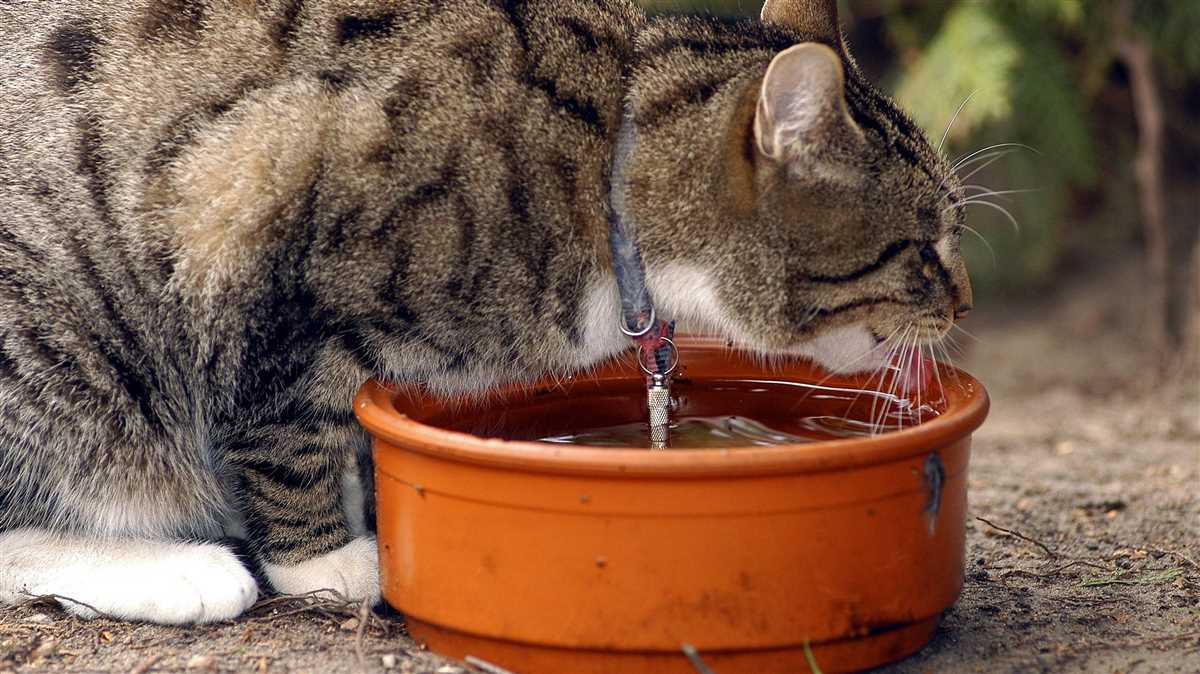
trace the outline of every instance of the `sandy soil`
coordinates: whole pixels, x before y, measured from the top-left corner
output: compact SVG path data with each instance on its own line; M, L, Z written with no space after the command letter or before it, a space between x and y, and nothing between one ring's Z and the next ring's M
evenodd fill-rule
M1150 365L1139 350L1137 305L1124 290L1137 287L1130 274L1118 274L1098 283L1078 284L1043 302L980 309L987 317L966 324L979 340L965 339L965 366L985 382L993 396L993 414L976 437L972 466L966 582L960 601L946 615L935 641L917 656L884 670L888 672L1200 672L1200 385L1195 368L1175 368L1165 383L1149 384ZM92 672L144 674L148 672L401 672L448 674L469 671L465 666L436 658L406 638L398 616L372 614L362 625L356 607L310 606L279 600L265 602L238 622L186 629L72 619L45 603L0 611L0 672Z

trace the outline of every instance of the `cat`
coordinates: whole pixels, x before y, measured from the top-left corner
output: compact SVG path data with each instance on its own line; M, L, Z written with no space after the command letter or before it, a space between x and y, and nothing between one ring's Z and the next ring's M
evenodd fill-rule
M868 84L844 46L834 0L768 0L760 20L648 16L627 0L32 0L0 5L0 531L0 605L53 593L70 613L179 624L226 620L246 610L259 596L253 566L276 592L332 590L353 601L379 599L377 560L371 524L369 446L350 409L357 386L372 376L454 393L588 367L625 349L608 241L608 216L633 223L658 313L765 353L807 355L834 369L871 368L887 338L900 330L933 341L971 307L970 285L959 248L958 180L907 115ZM247 541L249 565L222 540L228 535Z

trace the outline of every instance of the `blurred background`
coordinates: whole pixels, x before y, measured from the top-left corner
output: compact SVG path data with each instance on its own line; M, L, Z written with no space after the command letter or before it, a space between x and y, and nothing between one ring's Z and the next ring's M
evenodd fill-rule
M998 208L982 204L968 208L969 224L979 235L967 234L965 245L981 313L1049 294L1066 283L1091 279L1137 303L1142 310L1134 316L1146 347L1171 366L1182 356L1200 355L1200 270L1200 167L1200 0L840 0L841 21L853 54L874 84L900 101L936 144L954 117L944 149L952 160L989 147L959 173L970 183L1011 194L990 198ZM652 12L758 15L762 4L758 0L640 0Z

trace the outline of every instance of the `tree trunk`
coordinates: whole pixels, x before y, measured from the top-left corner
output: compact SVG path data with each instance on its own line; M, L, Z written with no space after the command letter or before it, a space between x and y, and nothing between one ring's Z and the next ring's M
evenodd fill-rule
M1200 235L1197 235L1193 248L1192 261L1191 305L1190 310L1191 328L1189 342L1184 346L1190 351L1186 355L1190 365L1200 370Z
M1164 123L1161 96L1154 74L1152 48L1133 27L1129 3L1124 3L1123 22L1129 31L1119 43L1119 54L1128 71L1138 131L1138 144L1134 167L1141 221L1146 249L1146 336L1149 347L1164 357L1180 347L1180 333L1171 329L1170 254L1170 238L1164 215L1163 148Z

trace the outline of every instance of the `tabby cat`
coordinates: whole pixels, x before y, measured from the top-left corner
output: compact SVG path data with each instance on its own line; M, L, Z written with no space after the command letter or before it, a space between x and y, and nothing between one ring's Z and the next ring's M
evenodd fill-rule
M864 79L842 42L833 0L769 0L761 21L647 16L627 0L27 0L0 3L0 604L55 593L72 613L171 623L222 621L247 609L259 594L252 567L278 592L334 590L354 600L379 597L375 544L357 485L368 445L350 409L355 389L371 375L453 392L583 368L624 349L607 235L610 214L635 228L659 314L773 354L805 353L834 368L872 367L876 345L902 327L935 340L970 306L970 290L959 248L958 182L917 126ZM248 565L224 541L227 536L247 541Z

